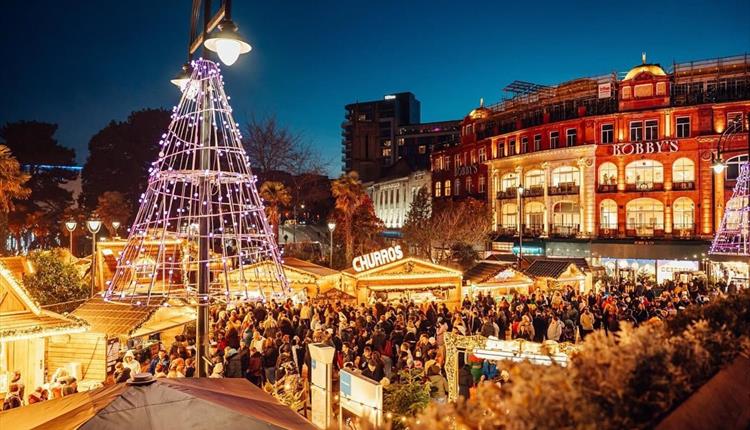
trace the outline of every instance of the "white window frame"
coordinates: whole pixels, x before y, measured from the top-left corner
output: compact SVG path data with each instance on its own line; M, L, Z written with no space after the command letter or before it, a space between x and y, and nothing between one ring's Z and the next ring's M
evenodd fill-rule
M650 119L643 122L643 140L647 142L651 142L655 141L659 139L659 119Z
M631 142L638 142L643 141L644 135L643 121L630 121L629 126L629 137ZM639 132L634 135L635 130L639 130ZM640 134L640 136L637 135Z
M555 149L559 147L559 131L550 131L549 134L550 149ZM554 135L555 140L553 140L553 133L555 136Z
M614 124L612 123L605 123L601 125L600 130L600 139L601 139L600 143L605 144L609 144L614 143ZM610 139L606 140L605 137L605 132L607 136L608 134ZM605 130L605 127L611 127L609 130Z
M678 138L689 138L691 135L691 120L690 116L679 116L675 118L675 136ZM687 124L681 124L679 120L687 120ZM687 132L684 134L684 128L687 128Z
M534 137L534 151L537 151L541 150L541 142L542 138L541 134L535 134Z
M566 147L571 147L576 145L577 143L577 129L575 128L570 128L566 129ZM573 138L573 142L571 142L571 137Z

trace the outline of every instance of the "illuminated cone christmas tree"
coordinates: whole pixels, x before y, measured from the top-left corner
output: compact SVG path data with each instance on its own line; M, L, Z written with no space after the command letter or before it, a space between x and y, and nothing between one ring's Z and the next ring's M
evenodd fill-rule
M159 158L152 164L147 189L141 198L139 211L129 233L128 241L122 253L116 257L117 267L104 298L113 301L126 301L138 305L160 305L167 299L178 298L194 304L206 304L218 300L288 294L288 286L281 264L281 255L266 216L246 154L241 144L241 134L232 116L232 111L223 88L223 81L217 63L201 59L194 62L191 79L184 88L179 105L174 108L171 124L162 136Z
M750 256L750 247L748 242L750 231L750 212L748 183L750 180L750 165L746 163L741 166L740 173L733 191L732 197L728 202L724 214L720 228L715 237L710 250L710 254L722 254L729 255Z

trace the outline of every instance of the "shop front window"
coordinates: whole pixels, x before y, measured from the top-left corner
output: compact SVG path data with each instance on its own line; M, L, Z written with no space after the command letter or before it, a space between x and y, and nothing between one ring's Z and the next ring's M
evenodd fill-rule
M544 171L537 169L528 171L525 175L524 178L525 195L530 196L535 196L543 194L544 182Z
M502 211L501 224L503 229L510 230L514 230L517 228L518 212L518 206L514 203L510 203L502 205Z
M525 215L525 229L531 230L534 233L541 234L544 229L544 205L539 202L530 202L525 205L524 213Z
M608 199L602 201L600 205L600 228L602 229L617 230L618 225L617 214L617 204L614 200Z
M626 176L626 188L630 191L645 191L662 189L663 185L663 168L662 164L654 160L645 159L632 162L626 166L625 172Z
M563 201L554 205L553 212L553 233L557 235L562 235L567 236L576 234L579 228L580 222L580 213L578 203L568 202Z
M445 196L451 196L451 182L450 180L446 180L444 183L444 188Z
M694 204L690 198L682 197L675 200L673 204L673 228L676 230L692 230L694 227Z
M689 188L688 185L692 185L695 180L695 169L694 162L688 158L680 158L674 162L672 170L672 178L676 189L685 189Z
M617 167L614 163L606 162L599 166L598 175L598 183L600 188L605 187L609 187L617 185L618 172Z
M629 230L634 230L638 236L652 236L658 231L663 231L664 227L664 206L660 201L650 198L640 198L630 201L626 206L626 228Z
M571 185L578 185L579 177L579 172L578 168L571 166L563 166L557 168L552 171L551 179L552 181L552 186Z
M503 176L501 180L501 191L507 192L514 191L518 186L518 175L515 173L508 173Z

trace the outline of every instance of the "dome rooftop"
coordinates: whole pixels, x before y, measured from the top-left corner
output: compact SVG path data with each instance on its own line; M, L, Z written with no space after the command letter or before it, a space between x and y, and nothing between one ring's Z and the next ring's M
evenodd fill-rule
M484 98L480 99L480 105L479 107L474 109L469 113L469 117L473 120L479 119L483 119L488 118L491 112L490 110L484 107L483 99Z
M646 64L646 56L644 52L642 55L642 64L632 68L626 75L623 80L630 80L642 73L648 73L654 76L666 76L666 73L659 64Z

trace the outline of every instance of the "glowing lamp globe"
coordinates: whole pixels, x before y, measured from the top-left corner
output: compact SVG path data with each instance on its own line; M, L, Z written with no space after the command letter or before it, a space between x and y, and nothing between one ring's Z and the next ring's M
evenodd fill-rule
M328 228L331 232L335 230L336 226L336 223L331 221L332 222L328 222L327 227L328 225Z
M230 66L235 63L240 55L248 52L253 48L238 34L238 27L230 20L223 20L218 26L218 31L214 32L205 40L204 44L206 48L217 53L220 59L225 65Z
M88 230L93 234L96 234L100 229L102 225L102 220L91 219L86 221L86 225Z
M723 161L719 159L711 166L713 170L716 174L720 174L725 170L726 166Z
M190 80L190 68L189 64L184 64L181 69L181 70L174 78L169 81L175 85L179 88L181 92L184 92L186 86Z
M75 230L77 226L77 222L75 220L71 219L71 220L65 222L65 226L68 231L71 232Z

